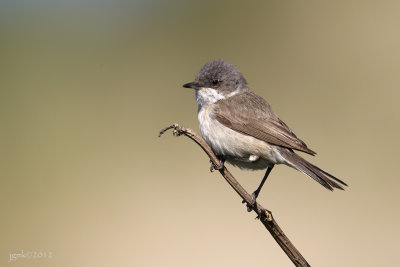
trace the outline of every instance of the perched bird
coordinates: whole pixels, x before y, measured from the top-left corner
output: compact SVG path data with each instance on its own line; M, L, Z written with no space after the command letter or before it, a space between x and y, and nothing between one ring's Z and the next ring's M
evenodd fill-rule
M182 87L194 89L198 107L198 117L200 129L202 136L222 162L227 162L242 169L259 170L266 168L266 172L259 186L252 195L254 204L262 187L275 164L284 164L304 173L331 191L335 188L343 190L342 185L348 186L344 182L307 161L294 151L299 151L312 155L316 154L313 150L309 149L305 143L297 137L294 133L274 112L268 103L249 88L246 80L236 67L222 60L213 60L203 66L196 76L194 82L186 83Z

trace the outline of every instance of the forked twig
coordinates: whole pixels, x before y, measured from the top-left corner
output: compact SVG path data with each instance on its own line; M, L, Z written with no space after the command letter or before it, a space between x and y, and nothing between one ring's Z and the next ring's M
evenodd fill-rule
M251 196L238 182L227 169L226 167L221 165L221 163L216 156L208 144L197 134L192 129L183 127L176 123L163 129L159 133L159 137L169 129L173 129L174 136L184 135L188 137L199 145L209 157L211 162L214 166L231 186L247 204L247 206L257 214L257 216L279 245L296 266L310 266L304 258L291 242L276 222L272 215L271 211L264 208L257 202L253 205L253 200Z

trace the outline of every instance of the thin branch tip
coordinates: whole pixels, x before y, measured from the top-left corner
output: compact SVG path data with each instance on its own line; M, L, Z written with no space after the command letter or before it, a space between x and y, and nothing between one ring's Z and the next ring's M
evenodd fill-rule
M175 133L176 130L182 128L176 123L173 124L164 128L159 131L158 137L161 137L164 133L170 129L172 129L173 128ZM172 134L176 135L174 133Z

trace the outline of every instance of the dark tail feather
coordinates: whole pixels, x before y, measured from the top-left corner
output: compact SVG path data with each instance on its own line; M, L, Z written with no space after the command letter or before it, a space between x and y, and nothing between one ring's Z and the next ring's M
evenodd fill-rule
M287 165L295 169L304 173L315 180L323 186L331 191L335 188L343 190L345 189L337 183L347 186L347 184L339 179L328 173L324 171L318 167L310 163L292 151L283 148L280 152L281 156L285 159Z
M316 166L308 162L311 165L315 168L319 170L321 172L328 176L332 179L333 179L341 184L345 186L348 186L345 182L330 174Z

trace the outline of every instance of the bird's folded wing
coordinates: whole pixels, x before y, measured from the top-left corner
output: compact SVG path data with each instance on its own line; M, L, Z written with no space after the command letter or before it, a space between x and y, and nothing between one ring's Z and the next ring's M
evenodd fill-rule
M233 96L222 101L217 101L214 111L215 118L222 124L236 131L253 137L271 144L300 151L313 155L317 154L307 147L305 143L296 136L287 125L276 116L267 102L253 92L247 92L243 94Z

